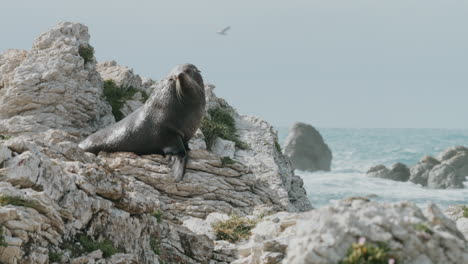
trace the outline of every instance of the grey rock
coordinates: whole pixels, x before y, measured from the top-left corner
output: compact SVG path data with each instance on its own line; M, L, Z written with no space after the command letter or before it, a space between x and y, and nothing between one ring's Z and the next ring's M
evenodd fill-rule
M438 207L431 203L424 212L412 203L382 203L361 199L346 199L329 206L303 213L279 213L264 218L252 231L252 235L248 243L239 246L239 259L232 264L258 263L262 264L269 263L266 256L275 256L280 258L282 253L286 256L281 263L293 264L300 263L337 263L344 259L349 248L362 237L369 243L375 245L381 242L385 243L397 259L397 263L420 263L424 260L428 263L468 263L468 243L452 220L446 217ZM279 217L279 222L270 221Z
M86 63L79 53L80 47L89 47L89 36L87 27L78 23L63 22L37 38L29 52L10 50L0 56L0 127L0 133L15 134L34 133L38 131L44 131L51 128L60 129L76 134L89 133L114 122L109 104L102 99L102 80L96 70L95 60Z
M410 181L416 184L420 184L423 186L427 186L428 184L429 173L432 169L432 168L440 163L438 160L430 156L425 156L414 166L410 169L410 175L411 173L409 180Z
M366 172L367 176L380 178L393 180L396 181L407 181L410 177L410 172L409 168L405 165L401 163L396 163L389 169L382 165L375 166L371 168Z
M307 171L330 171L332 157L332 153L330 149L323 139L319 132L313 127L307 124L298 122L291 127L285 143L284 150L285 155L290 159L295 169Z

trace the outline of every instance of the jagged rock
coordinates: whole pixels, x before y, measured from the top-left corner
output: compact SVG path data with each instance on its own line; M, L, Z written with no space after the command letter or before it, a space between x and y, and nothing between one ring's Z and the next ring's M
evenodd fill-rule
M332 156L331 150L325 142L319 132L313 127L307 124L298 122L292 126L286 139L284 150L285 155L289 157L294 167L299 170L312 171L316 171L320 170L325 171L330 171Z
M188 218L203 219L212 213L247 215L262 206L274 212L280 210L303 211L311 208L300 178L294 175L290 163L274 146L276 135L271 125L257 118L239 115L232 110L239 132L240 139L252 147L246 150L233 149L232 157L236 163L222 165L220 157L206 150L203 134L199 131L189 143L192 150L184 181L177 183L173 182L166 159L160 155L137 156L132 153L101 153L97 155L86 153L76 145L82 136L98 126L70 126L60 121L69 119L68 112L49 112L38 106L26 114L14 112L0 123L1 133L18 134L7 140L0 139L0 193L34 202L31 206L9 205L0 206L0 223L3 227L7 247L0 248L0 261L7 264L25 260L29 263L47 263L50 250L61 252L68 263L157 263L162 260L168 263L227 263L234 260L235 246L217 241L199 232L194 232L180 224ZM81 44L88 44L87 28L79 24L62 23L50 32L42 35L30 53L17 52L19 58L15 58L10 54L2 57L3 84L9 85L1 88L0 109L11 105L10 92L18 94L16 80L20 68L30 69L33 57L57 70L56 83L50 79L39 83L31 82L29 88L42 98L49 87L65 85L70 81L76 84L72 89L80 89L89 84L96 84L94 96L102 100L102 81L95 69L94 60L83 65L83 59L74 53ZM108 259L103 259L97 252L74 256L71 251L61 248L66 241L76 244L79 234L85 234L95 240L109 239L114 247L128 254L117 254ZM214 86L206 86L209 91L207 99L211 104L231 108L223 99L217 98L213 92ZM64 56L70 63L70 69L48 65L56 60L60 64ZM146 80L142 87L146 89L156 89L157 82ZM103 100L89 105L93 110L97 104L106 104ZM81 109L85 116L88 109ZM68 80L62 71L67 71ZM11 75L7 72L14 68ZM67 96L68 90L61 95Z
M126 66L118 65L116 61L108 61L102 62L97 64L97 70L101 76L103 80L114 80L118 86L128 87L132 87L137 89L141 89L143 88L142 84L142 80L140 76L134 73L132 69Z
M217 138L214 142L212 147L211 148L212 153L216 154L220 157L226 157L233 158L235 153L235 143L231 141L222 139L221 138Z
M30 52L16 51L8 51L1 56L0 63L1 74L0 97L0 133L14 134L33 133L53 128L61 129L74 134L87 133L108 125L114 121L110 107L102 98L102 81L96 70L96 66L93 60L86 63L79 53L80 47L89 47L89 36L87 27L78 23L63 22L39 36L35 41Z
M452 205L454 206L450 206L446 209L445 214L451 219L456 222L457 227L464 235L467 240L468 240L468 205Z
M261 264L270 263L283 263L287 264L302 263L337 263L342 260L353 243L357 243L360 237L365 237L367 242L376 244L381 241L386 244L397 259L396 263L468 263L468 244L463 236L457 229L454 222L443 215L441 211L434 205L429 205L426 211L422 212L416 205L409 203L383 203L373 202L366 199L351 199L341 201L334 205L299 214L293 213L280 213L267 217L252 230L252 235L248 244L240 247L239 252L241 258L232 264L238 264L257 263Z
M380 178L393 180L398 181L406 181L409 179L410 175L410 171L407 166L401 163L396 163L389 169L382 165L375 166L369 169L366 174L367 176Z
M423 186L427 186L428 183L429 173L432 168L440 163L438 160L430 156L425 156L414 166L410 169L410 176L409 181L410 181L416 184L420 184Z
M442 163L433 167L429 173L428 180L428 187L433 188L465 188L463 183L468 175L468 148L461 146L449 148L440 154L438 158Z

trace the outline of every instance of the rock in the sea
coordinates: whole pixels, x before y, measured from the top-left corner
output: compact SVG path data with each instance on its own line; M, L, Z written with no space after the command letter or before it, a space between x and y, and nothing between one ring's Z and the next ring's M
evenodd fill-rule
M387 253L399 263L468 263L468 243L461 233L457 229L454 222L443 215L438 206L430 205L424 212L412 203L385 203L373 202L366 199L347 199L333 205L303 213L279 213L267 217L252 230L252 235L249 243L239 247L240 259L232 263L237 264L257 263L262 264L270 263L299 264L310 263L319 264L338 263L344 259L352 245L364 241L367 246L371 245L387 249Z
M414 166L410 169L410 175L411 173L409 180L410 181L416 184L420 184L423 186L427 186L428 183L429 173L432 169L432 168L440 163L438 160L430 156L425 156Z
M108 125L114 121L109 104L103 100L102 80L98 73L89 42L90 37L86 26L76 23L64 22L39 36L35 41L30 52L10 50L0 56L0 132L10 134L34 133L52 128L65 130L71 133L78 134L84 132L88 133Z
M393 180L398 181L406 181L408 180L410 176L410 172L409 168L405 165L401 163L396 163L389 169L382 165L375 166L371 168L367 171L367 176L380 178Z
M330 171L332 157L332 153L330 149L319 132L313 127L307 124L298 122L293 125L290 130L285 142L284 152L287 157L289 157L295 169L307 171Z
M441 162L441 163L433 167L429 173L428 180L428 187L433 188L465 188L463 183L468 175L468 149L462 146L458 146L449 148L440 154L438 158Z

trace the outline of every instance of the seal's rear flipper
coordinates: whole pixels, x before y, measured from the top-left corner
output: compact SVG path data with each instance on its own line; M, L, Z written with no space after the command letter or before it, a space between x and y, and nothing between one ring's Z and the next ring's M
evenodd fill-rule
M171 168L173 177L175 182L178 182L183 179L185 172L186 165L188 160L188 155L180 156L182 155L175 155L171 157Z

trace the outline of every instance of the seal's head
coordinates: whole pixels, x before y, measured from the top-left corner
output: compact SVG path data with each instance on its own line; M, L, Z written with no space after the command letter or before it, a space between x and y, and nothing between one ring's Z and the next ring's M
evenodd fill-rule
M191 64L182 64L177 66L173 69L169 75L171 80L176 80L176 88L177 96L180 100L186 95L194 94L195 93L200 94L200 93L204 94L204 84L203 79L200 72L195 65Z

